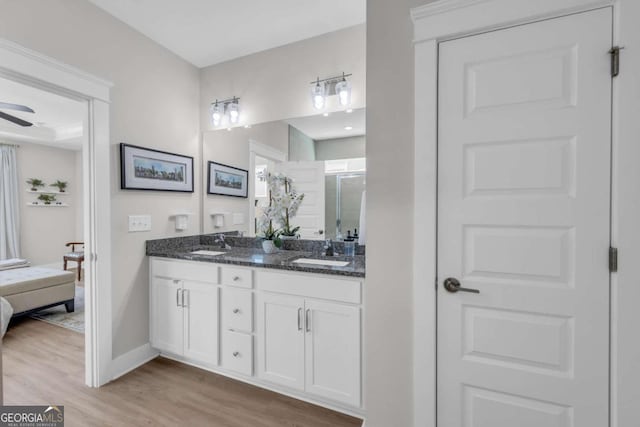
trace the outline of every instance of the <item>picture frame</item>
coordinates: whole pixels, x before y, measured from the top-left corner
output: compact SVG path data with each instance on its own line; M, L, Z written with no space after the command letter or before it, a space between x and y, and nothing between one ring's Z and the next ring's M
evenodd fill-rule
M238 168L220 163L208 161L207 186L207 193L213 195L221 195L244 198L248 198L248 171L243 169Z
M194 192L194 161L193 157L148 148L122 143L120 147L121 173L121 189L128 190L166 191L179 192Z

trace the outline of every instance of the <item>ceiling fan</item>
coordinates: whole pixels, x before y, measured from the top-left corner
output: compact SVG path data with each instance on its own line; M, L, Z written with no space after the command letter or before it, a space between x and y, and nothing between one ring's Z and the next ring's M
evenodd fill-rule
M24 120L12 115L0 111L0 118L7 120L16 124L24 127L28 127L33 125L33 123ZM35 111L27 106L15 104L7 103L0 102L0 109L4 109L20 111L32 113L35 113Z

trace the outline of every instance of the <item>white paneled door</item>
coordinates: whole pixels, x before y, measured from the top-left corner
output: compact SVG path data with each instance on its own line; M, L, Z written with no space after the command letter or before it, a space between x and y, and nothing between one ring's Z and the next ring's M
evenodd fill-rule
M277 169L292 179L297 193L304 193L304 198L295 217L292 222L294 226L300 226L299 234L302 239L323 240L325 235L325 163L320 161L297 162L285 162L277 164Z
M608 425L609 284L608 257L610 222L611 85L609 49L612 43L612 13L610 7L440 43L439 54L438 258L438 426L443 427L600 427ZM457 286L480 292L467 292Z

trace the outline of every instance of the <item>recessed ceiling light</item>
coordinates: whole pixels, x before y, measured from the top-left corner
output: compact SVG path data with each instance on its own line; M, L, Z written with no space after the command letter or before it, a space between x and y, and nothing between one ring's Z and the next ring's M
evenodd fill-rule
M350 108L346 110L346 113L352 113L353 111L354 110Z
M351 130L354 128L351 126L345 126L345 128L343 129L347 130Z

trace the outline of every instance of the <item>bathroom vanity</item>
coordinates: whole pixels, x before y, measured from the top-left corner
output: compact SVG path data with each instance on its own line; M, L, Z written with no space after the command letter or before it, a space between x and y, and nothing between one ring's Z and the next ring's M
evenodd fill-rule
M267 255L258 247L234 247L228 250L184 241L184 245L147 245L147 253L150 257L150 343L165 356L252 384L355 415L362 415L362 326L364 266L364 255L350 258L324 257L305 250L286 250Z

